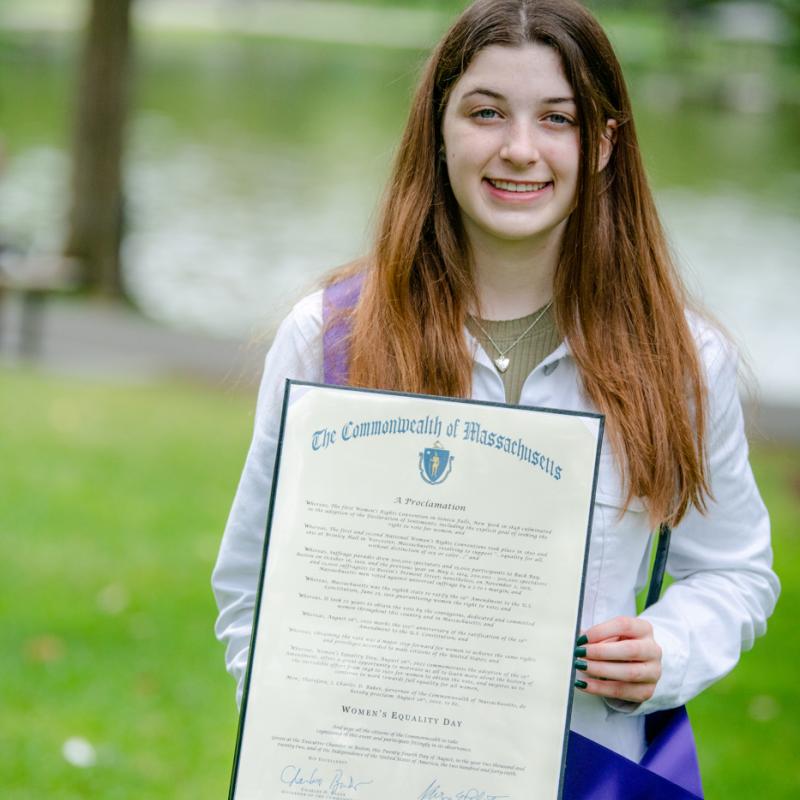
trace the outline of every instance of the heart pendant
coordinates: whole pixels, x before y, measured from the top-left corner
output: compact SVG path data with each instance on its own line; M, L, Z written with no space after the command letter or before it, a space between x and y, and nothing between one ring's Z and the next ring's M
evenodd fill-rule
M494 361L497 368L500 373L505 373L508 367L510 362L509 358L502 356L498 356Z

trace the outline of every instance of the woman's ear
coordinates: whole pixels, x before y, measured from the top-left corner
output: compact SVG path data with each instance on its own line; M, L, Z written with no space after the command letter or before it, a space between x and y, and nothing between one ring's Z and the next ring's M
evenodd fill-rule
M617 122L613 119L608 119L600 141L600 147L598 161L598 171L602 171L607 165L611 156L615 142L616 136Z

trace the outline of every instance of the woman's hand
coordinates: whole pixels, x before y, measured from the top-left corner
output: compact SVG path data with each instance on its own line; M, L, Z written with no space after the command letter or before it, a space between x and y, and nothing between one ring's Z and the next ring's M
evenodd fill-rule
M654 639L652 625L645 619L621 616L606 622L596 625L583 632L577 643L575 652L577 673L576 686L587 693L629 702L640 703L652 697L656 684L661 676L661 649Z

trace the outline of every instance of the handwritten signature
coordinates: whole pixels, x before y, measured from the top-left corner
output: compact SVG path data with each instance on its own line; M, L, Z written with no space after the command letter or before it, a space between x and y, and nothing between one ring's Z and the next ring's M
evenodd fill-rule
M299 767L292 764L284 766L280 774L280 782L292 786L314 786L322 788L332 797L344 796L340 793L348 791L356 792L360 787L372 784L373 780L358 780L351 775L347 775L341 770L336 770L332 777L328 778L319 772L316 766L309 773L308 768Z
M434 779L423 791L416 800L501 800L510 796L506 795L498 795L474 788L464 789L453 792L448 792L442 789L438 779Z

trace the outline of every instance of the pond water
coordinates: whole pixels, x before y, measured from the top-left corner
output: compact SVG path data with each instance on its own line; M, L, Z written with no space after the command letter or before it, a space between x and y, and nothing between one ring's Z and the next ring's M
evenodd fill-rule
M374 210L404 118L420 55L410 51L209 37L141 41L127 164L128 230L125 246L125 280L133 299L147 315L177 325L243 338L269 329L323 273L361 253L367 245ZM633 75L632 85L642 146L667 230L690 285L710 310L717 314L749 353L766 400L800 404L800 371L796 367L800 345L796 306L800 295L800 157L797 146L800 117L798 109L739 115L710 108L660 108L659 90L645 75ZM25 249L58 249L63 236L68 168L67 147L72 50L68 41L38 47L20 40L11 49L6 41L0 70L0 133L8 153L0 181L0 238Z

